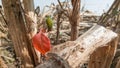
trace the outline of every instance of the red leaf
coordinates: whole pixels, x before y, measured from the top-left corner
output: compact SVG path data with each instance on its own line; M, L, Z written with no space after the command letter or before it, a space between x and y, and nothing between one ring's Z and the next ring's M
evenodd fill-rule
M41 53L42 53L44 56L46 52L50 51L51 47L50 41L48 37L44 34L42 28L39 33L35 35L32 39L33 46Z

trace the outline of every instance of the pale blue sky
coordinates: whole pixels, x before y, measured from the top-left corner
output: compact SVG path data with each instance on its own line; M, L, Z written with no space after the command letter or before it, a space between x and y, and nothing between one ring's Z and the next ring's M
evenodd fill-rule
M88 10L90 10L100 15L103 13L103 10L107 11L113 2L115 0L81 0L81 4L82 6L85 5L85 9ZM50 5L52 2L57 3L57 0L34 0L35 6L40 6L41 10L45 5ZM59 1L63 1L65 0L61 0Z
M100 15L103 13L103 10L107 11L113 2L115 0L81 0L81 4L82 6L85 5L85 10L89 10L96 13ZM35 6L36 8L36 6L40 6L40 7L42 10L45 5L50 5L52 3L58 3L57 0L34 0ZM1 4L1 0L0 0L0 4ZM65 0L61 0L59 1L63 1Z

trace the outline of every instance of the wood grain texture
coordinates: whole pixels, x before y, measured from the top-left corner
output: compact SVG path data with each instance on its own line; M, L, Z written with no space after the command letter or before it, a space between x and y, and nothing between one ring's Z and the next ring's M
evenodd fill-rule
M111 54L108 54L112 56L113 55L115 51L114 51L116 47L115 47L116 45L116 43L111 43L114 44L115 44L115 46L113 45L105 45L107 44L114 40L117 36L118 35L110 30L98 25L96 25L94 26L89 30L81 36L75 41L70 41L65 43L58 46L53 47L53 52L57 54L66 60L67 60L71 67L74 68L78 67L85 63L85 62L89 60L90 55L98 48L100 47L104 47L105 46L107 48L111 47L112 48L108 50L113 50Z

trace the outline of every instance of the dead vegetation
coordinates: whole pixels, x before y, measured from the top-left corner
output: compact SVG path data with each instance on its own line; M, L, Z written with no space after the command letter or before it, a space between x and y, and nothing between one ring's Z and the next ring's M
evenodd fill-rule
M2 0L4 9L5 19L5 21L2 15L0 18L1 23L0 24L0 68L7 68L12 67L12 68L16 67L20 67L24 68L29 67L34 68L32 67L41 68L48 68L46 67L57 68L71 68L86 68L84 67L93 68L119 68L120 64L120 57L119 42L118 38L119 34L119 19L120 21L119 14L119 10L120 4L119 0L115 0L113 4L107 13L106 13L101 16L96 16L91 13L90 11L86 11L82 14L80 14L80 0L71 0L70 2L66 0L65 2L61 2L58 0L58 5L52 4L49 6L45 6L50 9L49 10L45 12L41 12L41 11L37 13L37 15L34 14L33 2L32 1L34 0L30 0L31 4L27 4L30 2L24 0L23 4L25 9L21 8L21 3L20 5L19 0L15 1L16 0L12 0L9 2L10 0L5 0L7 1ZM49 15L53 16L54 23L53 30L50 32L46 33L47 35L50 39L53 46L53 47L50 53L47 54L51 57L47 60L44 60L44 62L41 62L41 58L39 53L33 49L30 39L36 34L39 29L46 26L45 21L45 15ZM8 23L11 19L13 23L6 24L6 20ZM17 6L18 7L12 6L8 6L12 4ZM103 27L96 24L98 24L105 26ZM13 14L9 15L10 11ZM17 12L18 13L18 17L16 17ZM19 12L20 10L21 14L20 16ZM75 41L70 41L70 40L74 40ZM24 42L24 45L21 43ZM23 18L25 18L25 22ZM9 32L8 34L8 30L9 28ZM117 34L115 33L113 32L117 32ZM69 7L72 6L72 8ZM17 31L18 28L19 31ZM33 12L28 12L31 11ZM27 24L22 24L25 23ZM108 28L110 29L105 29Z

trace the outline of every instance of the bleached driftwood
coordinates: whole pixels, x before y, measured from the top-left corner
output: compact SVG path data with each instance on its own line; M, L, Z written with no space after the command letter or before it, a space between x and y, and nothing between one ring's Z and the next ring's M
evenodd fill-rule
M65 43L58 46L54 46L52 52L57 54L63 58L63 59L67 60L69 64L72 68L76 68L78 67L87 61L88 61L88 60L90 56L93 52L94 51L98 48L100 47L107 46L106 44L114 40L117 36L117 34L108 29L105 28L99 25L96 25L94 26L89 30L81 36L75 41L70 41Z

